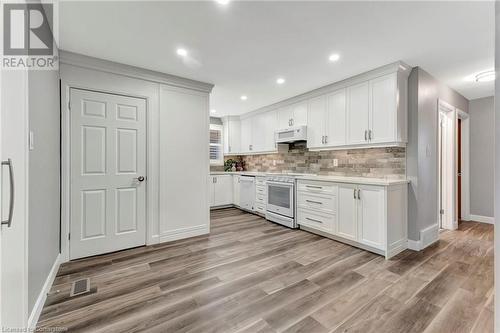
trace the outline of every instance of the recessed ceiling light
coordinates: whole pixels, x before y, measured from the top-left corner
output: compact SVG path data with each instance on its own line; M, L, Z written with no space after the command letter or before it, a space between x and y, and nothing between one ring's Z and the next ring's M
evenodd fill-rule
M186 49L180 48L179 47L176 51L177 55L182 56L182 57L187 56L188 53Z
M216 2L223 5L227 5L230 1L231 0L215 0Z
M244 101L248 99L249 98L245 95L243 95L239 98Z
M278 78L276 81L276 83L281 85L281 84L285 83L285 79L283 78Z
M494 81L495 79L495 71L493 70L489 70L491 71L487 71L477 74L475 77L476 82L487 82Z
M218 112L214 109L212 109L211 108L210 113L214 114Z
M340 59L340 55L335 53L336 54L331 54L328 59L329 59L330 62L335 62L339 60Z

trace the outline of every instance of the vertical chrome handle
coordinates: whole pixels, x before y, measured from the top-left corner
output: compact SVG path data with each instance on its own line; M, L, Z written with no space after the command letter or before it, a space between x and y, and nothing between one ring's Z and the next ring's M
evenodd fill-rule
M10 182L10 194L9 211L9 215L7 220L3 220L1 221L1 225L7 225L7 227L11 227L13 215L14 205L14 197L15 193L14 182L14 177L12 160L10 158L6 161L2 161L1 165L4 166L4 165L8 165L9 166Z
M361 190L359 188L357 192L358 193L357 196L358 200L361 200L360 194Z
M354 196L354 199L356 199L356 189L354 189L353 191L354 195L353 193Z
M324 144L324 136L322 136L322 144Z
M294 124L294 119L292 117L291 122L292 127Z
M329 136L325 135L325 144L329 143L328 142L328 137Z
M370 141L372 138L372 130L369 130L368 133L368 137Z
M365 130L364 135L365 141L367 141L367 130Z

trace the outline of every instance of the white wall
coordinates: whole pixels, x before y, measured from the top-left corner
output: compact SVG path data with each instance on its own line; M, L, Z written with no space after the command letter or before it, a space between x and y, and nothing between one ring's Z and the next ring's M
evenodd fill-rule
M494 184L491 179L494 179L494 139L493 141L495 127L494 122L494 97L487 97L470 101L469 109L470 121L470 214L488 217L493 217L494 211Z

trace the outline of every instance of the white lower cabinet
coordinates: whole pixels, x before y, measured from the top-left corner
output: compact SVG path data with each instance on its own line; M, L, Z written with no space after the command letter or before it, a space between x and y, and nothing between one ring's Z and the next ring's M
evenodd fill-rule
M255 184L255 212L265 216L267 204L267 192L266 181L265 177L256 177Z
M298 180L297 205L298 224L311 232L317 230L330 237L383 255L388 259L407 248L407 183L397 183L393 185L373 185L338 183L329 183L310 180ZM319 189L329 188L331 190L326 194L318 194Z
M210 207L214 207L227 205L231 205L233 202L233 179L232 175L218 175L214 176L210 176L208 181L209 189L209 197Z

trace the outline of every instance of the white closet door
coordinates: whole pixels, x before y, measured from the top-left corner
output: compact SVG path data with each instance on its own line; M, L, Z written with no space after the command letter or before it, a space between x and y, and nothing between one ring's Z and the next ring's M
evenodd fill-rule
M328 102L326 131L327 135L326 140L326 146L338 146L346 144L346 91L347 90L343 89L328 95Z
M76 89L71 89L71 222L70 259L74 259L139 246L145 244L146 234L146 102L142 99Z
M374 143L392 142L397 141L396 132L397 97L397 75L395 73L370 81L370 95L371 99L370 122L370 127L371 131L370 136L370 141Z

